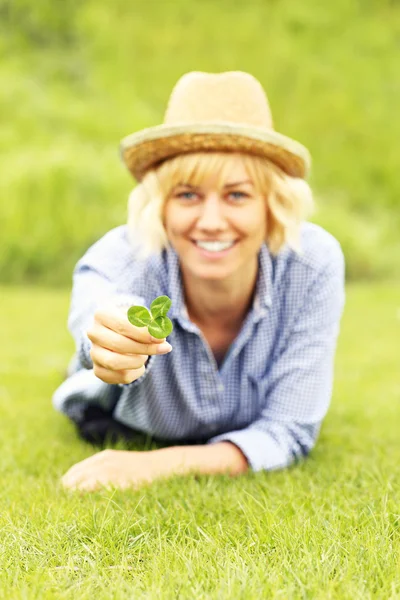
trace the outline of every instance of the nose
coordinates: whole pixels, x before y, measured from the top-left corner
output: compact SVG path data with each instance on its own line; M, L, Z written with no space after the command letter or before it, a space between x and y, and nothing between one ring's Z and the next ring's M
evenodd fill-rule
M203 203L201 203L201 212L197 222L197 228L205 230L216 230L223 229L225 225L225 219L223 211L223 206L217 193L210 193L205 199Z

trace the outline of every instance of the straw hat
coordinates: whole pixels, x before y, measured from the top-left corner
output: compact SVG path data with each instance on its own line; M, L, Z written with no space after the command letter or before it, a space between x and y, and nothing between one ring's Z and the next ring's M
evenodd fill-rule
M264 157L273 162L289 175L302 178L306 176L310 166L310 156L308 150L301 144L275 131L273 126L271 113L266 95L259 81L248 73L236 71L213 74L201 72L190 72L180 78L174 88L170 97L163 124L142 130L124 138L121 143L121 154L123 160L135 178L140 181L147 170L167 159L179 154L201 151L217 151L242 152Z

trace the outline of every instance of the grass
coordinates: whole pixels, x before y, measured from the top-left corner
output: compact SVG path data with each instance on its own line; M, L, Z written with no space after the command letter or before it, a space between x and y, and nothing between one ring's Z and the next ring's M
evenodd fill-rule
M202 0L175 0L166 3L160 0L65 0L61 3L50 0L0 0L0 114L5 115L0 129L1 193L0 281L69 283L71 269L88 245L126 218L127 196L134 183L119 160L117 143L126 134L161 122L172 87L183 73L193 70L217 71L244 70L254 74L265 87L271 104L276 129L305 143L314 158L310 181L320 208L314 219L338 237L346 255L349 278L400 278L399 200L398 153L400 122L396 108L400 103L398 68L400 61L400 6L397 0L339 0L329 3L318 0Z
M317 446L307 461L292 469L274 473L249 474L237 479L226 477L174 478L137 491L96 493L89 495L71 494L60 489L59 478L72 464L94 453L91 447L77 440L71 425L51 408L50 396L61 379L73 346L65 327L68 299L67 292L32 288L2 287L0 325L3 343L0 348L1 489L0 496L0 599L123 599L134 598L191 599L336 598L352 600L400 598L400 505L399 382L400 288L393 285L350 284L337 357L334 398Z

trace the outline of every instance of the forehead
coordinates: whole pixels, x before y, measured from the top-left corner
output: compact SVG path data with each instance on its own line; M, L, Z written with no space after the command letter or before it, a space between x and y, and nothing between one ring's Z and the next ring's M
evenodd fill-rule
M194 155L185 155L181 157L172 164L167 177L169 186L173 187L180 184L188 184L196 186L208 185L221 186L235 182L252 180L251 176L246 167L245 161L242 156L231 153L203 153Z

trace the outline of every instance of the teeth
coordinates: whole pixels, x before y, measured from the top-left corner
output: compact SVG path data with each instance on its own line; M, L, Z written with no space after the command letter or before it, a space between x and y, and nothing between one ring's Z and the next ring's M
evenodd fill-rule
M209 242L202 242L198 241L197 240L196 245L208 251L215 252L219 252L227 249L233 245L234 243L233 241L227 242L219 242L215 241Z

